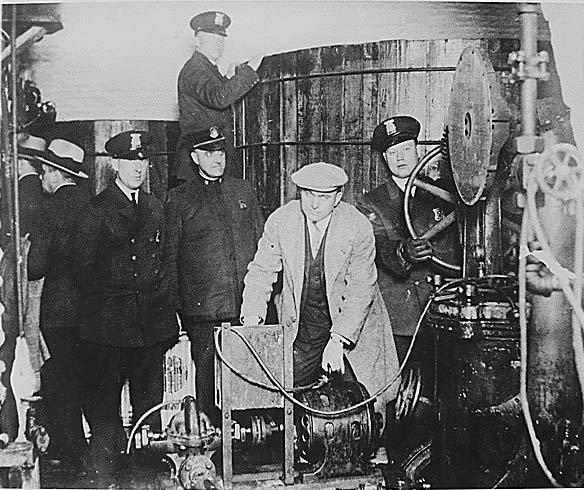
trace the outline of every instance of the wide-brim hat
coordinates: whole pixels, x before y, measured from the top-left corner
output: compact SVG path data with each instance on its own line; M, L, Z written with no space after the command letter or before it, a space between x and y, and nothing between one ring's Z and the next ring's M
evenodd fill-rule
M211 128L204 130L194 132L185 136L185 143L188 148L192 150L199 149L197 150L213 151L225 149L225 138L220 128L216 126L212 126Z
M190 19L190 23L189 23L192 30L196 33L200 31L207 32L227 37L227 33L226 30L231 23L231 18L225 13L217 11L208 11L199 14Z
M37 157L41 156L45 153L47 146L46 140L42 138L31 135L27 133L19 133L17 141L19 156L25 159L34 161Z
M49 145L46 152L36 158L39 161L79 178L87 179L89 176L80 169L84 159L84 150L80 147L68 141L61 139L53 139Z
M317 162L305 166L292 174L291 179L294 184L303 189L312 190L320 192L332 192L345 185L348 181L348 177L345 171L339 166L323 162Z
M371 148L383 153L390 147L408 140L417 140L420 130L420 123L414 118L410 116L395 116L381 122L374 130L371 142Z

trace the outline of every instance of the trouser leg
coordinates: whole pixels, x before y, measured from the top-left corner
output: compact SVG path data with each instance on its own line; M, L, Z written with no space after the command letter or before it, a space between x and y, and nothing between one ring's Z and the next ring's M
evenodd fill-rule
M98 473L102 478L113 474L115 470L116 458L123 448L121 443L125 438L119 413L121 390L123 383L121 372L124 349L83 342L82 349L86 380L87 395L85 406L85 412L91 431L91 440L89 454L89 461L90 469Z

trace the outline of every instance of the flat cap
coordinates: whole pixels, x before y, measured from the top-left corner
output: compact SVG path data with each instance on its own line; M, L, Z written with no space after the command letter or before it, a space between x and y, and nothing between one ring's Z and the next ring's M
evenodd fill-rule
M291 178L292 182L300 188L322 192L331 192L344 185L348 182L348 177L345 171L339 166L323 162L317 162L305 166L292 174Z
M217 11L207 11L194 16L190 21L190 27L196 33L200 31L216 34L226 37L227 35L226 29L228 28L231 23L231 18L225 13Z
M195 149L208 151L212 151L224 149L225 138L219 127L213 126L208 129L191 133L185 136L184 140L186 146L192 150Z
M105 144L105 149L114 159L139 160L148 158L149 154L149 148L153 141L153 137L149 132L143 131L127 131L118 134L109 139Z
M390 147L402 142L412 139L417 140L420 130L420 124L415 118L408 116L395 116L382 122L375 128L371 142L371 148L383 153Z

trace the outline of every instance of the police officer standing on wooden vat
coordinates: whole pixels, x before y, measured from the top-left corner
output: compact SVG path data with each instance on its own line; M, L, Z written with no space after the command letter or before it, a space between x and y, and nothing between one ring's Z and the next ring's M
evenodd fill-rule
M376 262L379 272L379 284L392 322L399 358L403 359L410 343L418 320L432 289L426 278L437 273L448 275L453 273L429 261L437 247L450 257L450 262L455 262L457 247L456 234L449 230L436 237L435 246L429 240L411 238L406 226L403 208L405 186L412 172L418 164L417 141L421 125L415 118L408 116L395 116L383 121L375 128L371 142L371 148L381 153L391 175L388 181L364 195L356 207L369 218L374 230L376 250ZM411 213L416 228L428 229L448 213L443 208L444 202L425 191L415 188Z
M254 190L248 182L225 174L226 162L225 139L219 128L214 126L185 136L185 143L190 151L191 164L197 173L194 179L171 190L166 205L167 221L173 270L176 275L182 325L190 338L192 357L196 366L196 386L199 408L206 412L214 424L220 424L219 412L214 403L214 365L215 353L213 327L227 321L238 324L243 281L248 263L252 260L263 226L263 219Z
M268 218L253 261L248 265L241 314L243 325L252 327L265 321L267 304L280 270L283 274L283 289L277 302L279 321L291 329L290 339L294 339L293 350L294 384L304 386L317 381L322 374L328 371L339 372L364 384L371 395L387 384L397 373L397 358L389 319L377 283L377 273L374 261L375 245L371 224L354 207L341 201L344 187L348 180L345 170L335 165L321 162L304 166L292 175L292 181L300 189L300 200L294 200L277 209ZM397 389L397 383L378 399L378 407L385 416L385 402L393 399Z
M74 474L83 471L83 459L87 449L82 423L82 382L80 374L78 310L80 306L80 294L71 271L72 264L70 250L75 230L90 196L81 186L77 185L79 180L89 178L81 169L84 158L84 149L68 141L61 139L53 139L44 153L35 153L35 158L41 165L41 180L44 191L51 196L37 221L38 225L30 235L31 245L28 256L28 280L45 279L41 297L40 328L48 347L51 356L41 369L41 391L46 417L45 421L51 440L49 452L51 458L61 460L63 468Z
M247 62L232 67L234 73L229 77L222 75L216 64L218 60L223 54L227 29L231 23L230 17L225 13L216 11L207 11L197 15L190 20L190 27L194 30L195 50L192 56L184 65L179 73L177 86L178 92L179 120L181 134L177 147L176 176L179 181L189 180L196 176L197 171L193 171L188 144L184 138L196 131L207 130L214 125L220 128L226 139L225 145L228 162L232 162L235 156L231 131L231 105L245 95L258 81L257 71L264 56L254 56Z
M116 181L91 200L77 231L73 248L76 279L83 293L81 324L82 351L87 385L86 416L91 429L90 468L95 485L106 486L114 482L115 461L125 441L120 416L120 393L125 380L129 378L131 403L135 420L148 409L163 401L163 357L166 350L176 341L177 331L175 312L169 292L165 247L165 232L163 204L142 188L148 172L148 156L153 137L147 132L129 131L116 135L106 142L105 149L113 158ZM154 415L148 421L155 432L160 430L160 416Z

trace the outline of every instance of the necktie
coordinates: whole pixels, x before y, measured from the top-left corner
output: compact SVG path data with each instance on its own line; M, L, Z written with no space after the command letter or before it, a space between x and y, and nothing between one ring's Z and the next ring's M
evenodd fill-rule
M314 259L318 253L319 248L322 235L322 231L320 230L319 226L316 222L313 223L313 227L312 254Z
M135 209L136 207L137 209L137 192L132 192L131 195L132 203Z

